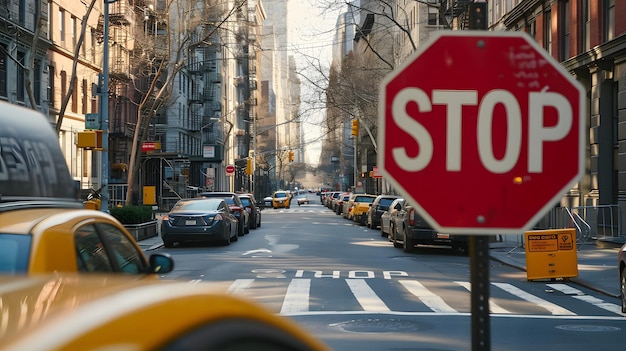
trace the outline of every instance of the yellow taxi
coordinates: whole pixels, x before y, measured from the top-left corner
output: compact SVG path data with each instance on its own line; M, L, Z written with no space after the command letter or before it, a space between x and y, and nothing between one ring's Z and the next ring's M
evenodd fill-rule
M0 106L0 185L0 274L28 274L52 272L113 272L144 275L152 275L170 272L173 268L173 261L167 253L156 253L147 258L130 233L112 216L103 212L85 209L77 194L77 186L69 172L56 135L45 117L34 110L2 102Z
M353 221L357 222L361 225L365 225L367 221L367 212L377 196L368 194L356 194L353 199L352 207L349 209L350 217Z
M279 190L279 191L274 192L272 196L272 206L274 209L281 208L290 208L291 200L292 197L290 192L288 191Z
M89 274L57 274L30 276L0 276L0 314L2 321L0 332L0 349L6 351L41 350L187 350L221 351L234 350L277 350L316 351L331 350L288 318L278 316L252 302L213 289L209 283L170 280L136 279L130 276Z

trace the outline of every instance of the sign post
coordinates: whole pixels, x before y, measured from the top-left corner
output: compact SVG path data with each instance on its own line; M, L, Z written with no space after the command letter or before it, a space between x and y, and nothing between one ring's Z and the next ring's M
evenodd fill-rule
M472 293L472 323L473 349L489 350L489 276L488 234L521 234L535 224L578 182L584 171L584 111L585 92L582 86L554 59L529 36L521 32L443 31L432 34L430 40L382 81L380 88L378 135L378 165L381 173L414 207L435 230L442 233L472 235L470 246Z

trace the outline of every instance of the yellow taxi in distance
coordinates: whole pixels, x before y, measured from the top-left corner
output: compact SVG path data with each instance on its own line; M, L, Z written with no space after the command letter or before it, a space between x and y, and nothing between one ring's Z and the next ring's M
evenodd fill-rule
M7 351L42 350L159 350L167 351L184 350L222 351L233 350L273 350L322 351L330 349L286 317L280 317L252 302L216 290L207 283L170 280L136 279L132 277L119 275L103 275L58 274L30 276L0 276L0 313L2 320L0 331L0 349Z
M377 197L376 195L362 194L358 194L354 197L352 206L350 210L350 217L353 221L357 222L361 225L365 225L367 221L367 213L371 205Z
M284 191L280 190L275 192L274 191L272 198L272 206L274 209L281 208L290 208L291 200L291 193L288 191Z
M113 272L154 276L158 273L167 273L173 269L173 262L169 254L155 253L148 259L129 232L111 215L97 211L85 209L77 194L78 187L70 175L56 135L43 115L33 110L3 102L0 105L0 174L0 274L28 274L54 272Z

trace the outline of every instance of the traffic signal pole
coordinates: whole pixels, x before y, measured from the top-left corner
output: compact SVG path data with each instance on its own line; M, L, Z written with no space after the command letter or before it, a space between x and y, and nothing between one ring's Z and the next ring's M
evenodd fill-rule
M100 117L102 132L101 170L101 212L108 212L109 202L109 191L108 187L109 171L108 149L109 147L108 137L109 121L109 94L108 96L109 85L109 4L117 0L104 0L104 20L103 57L102 70L100 86L101 87L100 96Z

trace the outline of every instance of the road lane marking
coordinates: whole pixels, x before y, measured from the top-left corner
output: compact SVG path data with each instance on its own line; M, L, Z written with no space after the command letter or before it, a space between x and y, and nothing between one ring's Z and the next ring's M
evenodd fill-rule
M547 284L547 286L551 288L559 291L567 295L570 295L574 298L588 303L605 310L619 315L623 315L621 311L621 306L611 303L606 302L603 300L596 297L584 294L582 291L568 285L564 284Z
M502 314L506 314L511 313L511 312L503 308L496 303L493 298L490 298L490 302L489 304L491 313ZM455 281L455 282L463 287L467 290L471 292L471 284L468 282Z
M411 280L399 280L400 283L412 294L417 297L428 307L435 312L444 313L457 313L457 311L453 308L447 304L438 296L430 291L417 281Z
M509 293L534 304L549 311L552 315L576 315L576 314L562 307L540 298L534 295L528 293L510 284L506 283L495 283L494 281L493 285Z
M290 283L284 298L280 313L285 314L303 312L307 312L309 309L309 301L310 287L311 279L293 279Z
M255 279L237 279L231 284L227 290L227 292L231 293L232 294L240 294L246 289L247 289L254 283Z
M359 303L365 311L378 312L385 312L390 310L386 305L376 294L369 286L364 279L347 279L346 282L351 290L353 294Z

